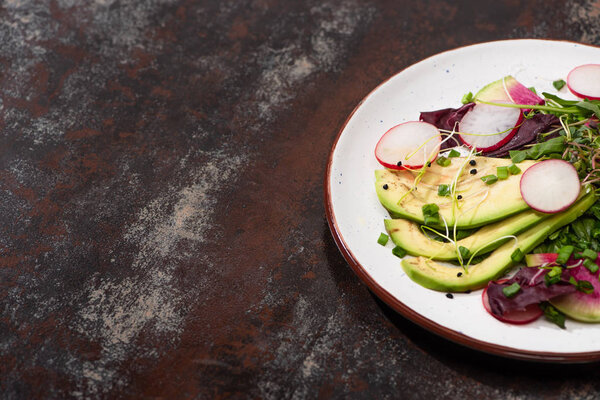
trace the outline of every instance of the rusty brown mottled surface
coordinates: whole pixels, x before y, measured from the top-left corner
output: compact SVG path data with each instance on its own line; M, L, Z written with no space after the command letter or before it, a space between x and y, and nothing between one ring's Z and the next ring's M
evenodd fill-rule
M245 398L290 399L317 398L562 398L600 398L600 374L596 366L546 366L500 359L471 351L431 335L393 312L370 294L353 274L333 243L324 216L322 184L328 152L340 126L362 97L395 72L427 56L462 45L491 40L523 37L565 39L600 45L600 1L422 1L334 0L297 2L278 0L195 1L134 0L6 0L0 4L0 398Z

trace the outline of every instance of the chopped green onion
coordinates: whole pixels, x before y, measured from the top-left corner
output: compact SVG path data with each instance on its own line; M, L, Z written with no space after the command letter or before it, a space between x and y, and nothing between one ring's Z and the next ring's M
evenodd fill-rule
M487 175L483 177L482 176L481 180L488 185L490 185L498 181L498 177L494 175Z
M504 166L500 167L497 167L497 175L498 179L503 180L507 179L509 174L508 167Z
M585 249L582 253L582 256L591 260L596 260L598 257L598 253L594 251L589 249Z
M593 261L589 259L585 259L583 263L584 267L585 267L593 274L597 272L599 268L599 266Z
M438 196L450 196L451 192L451 185L447 184L442 184L438 186Z
M566 82L564 80L560 79L561 80L557 80L552 83L556 90L561 90L566 84Z
M551 270L546 274L551 277L560 276L562 273L563 268L559 266L555 266L551 268Z
M557 264L564 264L567 262L574 250L574 246L570 245L569 245L561 247L558 251L558 256L556 260Z
M447 167L451 165L451 160L447 158L442 156L437 158L436 161L437 164L443 167Z
M387 243L389 239L389 237L387 234L381 233L377 241L377 243L383 246L385 246Z
M523 252L518 248L511 254L511 260L516 263L521 262L524 257L525 256Z
M502 291L504 295L508 298L512 298L513 297L519 292L521 288L519 284L520 283L515 282L509 286L503 288Z
M581 252L577 252L573 254L573 258L575 259L579 259L584 258Z
M558 283L561 279L562 271L562 267L558 266L554 266L544 277L546 286L549 286L553 284Z
M463 96L461 100L462 104L466 104L471 103L473 99L473 95L472 92L468 92L467 94L463 95Z
M439 206L433 203L432 203L422 206L422 210L424 218L424 225L439 225Z
M516 175L520 173L521 171L521 170L517 165L513 164L512 164L508 167L508 171L509 171L511 175Z
M586 294L590 294L594 292L594 288L592 284L588 281L584 280L581 280L577 282L577 290L582 292Z
M544 313L545 317L550 321L554 323L560 327L560 328L565 329L565 315L559 311L557 309L547 302L540 303L540 307Z
M406 257L407 253L404 249L399 246L395 246L392 250L392 253L396 256L400 258Z
M454 149L452 149L448 154L448 158L455 158L460 156L460 152Z

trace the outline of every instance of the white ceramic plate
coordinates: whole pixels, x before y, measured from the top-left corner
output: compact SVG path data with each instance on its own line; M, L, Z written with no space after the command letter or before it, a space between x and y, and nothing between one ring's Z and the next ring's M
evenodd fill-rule
M339 248L360 278L380 297L396 310L417 323L449 339L483 351L511 357L561 362L582 362L600 359L600 324L583 324L568 319L566 331L541 319L529 325L520 326L501 323L486 313L481 303L481 291L465 294L455 294L453 299L448 299L445 294L423 288L408 278L402 269L398 258L391 254L391 240L385 248L376 243L379 233L385 232L383 220L390 217L378 201L374 188L374 170L381 168L373 154L375 146L381 135L394 125L411 120L418 120L419 112L459 106L463 94L470 91L474 93L486 84L510 74L526 86L533 86L539 91L557 93L552 84L555 79L565 79L569 71L579 64L600 63L600 48L569 42L538 40L506 40L463 47L433 56L407 68L383 83L367 96L354 111L341 131L331 151L325 184L326 209L331 230ZM561 97L573 98L565 87L558 93Z

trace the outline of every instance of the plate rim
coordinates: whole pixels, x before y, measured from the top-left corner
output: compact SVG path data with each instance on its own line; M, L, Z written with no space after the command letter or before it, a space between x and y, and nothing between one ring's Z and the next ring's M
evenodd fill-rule
M341 234L333 210L330 181L334 153L345 128L356 112L368 98L382 86L395 77L415 65L434 57L461 49L497 43L528 41L551 42L573 44L600 49L600 46L567 40L525 38L488 41L470 44L450 49L431 55L400 70L381 82L359 101L342 125L337 134L329 152L324 179L324 194L325 212L329 229L339 250L354 272L359 278L374 294L394 310L414 323L431 332L443 338L478 351L498 356L514 359L552 363L588 363L600 360L600 351L559 353L554 352L525 350L496 344L471 337L446 327L420 314L409 307L386 290L367 272L354 255Z

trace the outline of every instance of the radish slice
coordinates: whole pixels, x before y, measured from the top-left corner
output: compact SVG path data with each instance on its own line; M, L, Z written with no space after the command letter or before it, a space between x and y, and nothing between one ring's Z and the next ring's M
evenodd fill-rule
M508 142L517 131L516 127L519 125L522 119L522 114L520 108L512 108L478 103L468 112L464 116L459 124L460 138L467 146L471 147L483 152L495 150ZM500 103L504 101L496 101Z
M515 324L524 324L532 322L538 319L543 313L539 306L536 304L532 304L528 306L522 311L514 311L508 312L500 316L493 314L489 303L489 299L487 295L487 286L482 293L482 299L483 305L486 311L491 315L497 319L503 322ZM499 283L503 283L507 281L506 279L496 282Z
M600 64L585 64L587 65L582 65L575 68L568 74L567 81L567 86L572 93L578 97L591 100L600 100Z
M377 144L375 150L375 155L377 159L384 167L397 170L408 168L420 168L430 159L432 160L436 158L440 148L441 142L441 135L438 129L432 124L420 121L410 121L396 126L387 131L381 138Z
M577 200L581 189L581 185L577 171L571 164L565 161L556 159L549 159L538 163L527 169L523 174L520 181L520 190L523 200L532 208L538 211L546 213L556 213L566 209Z

